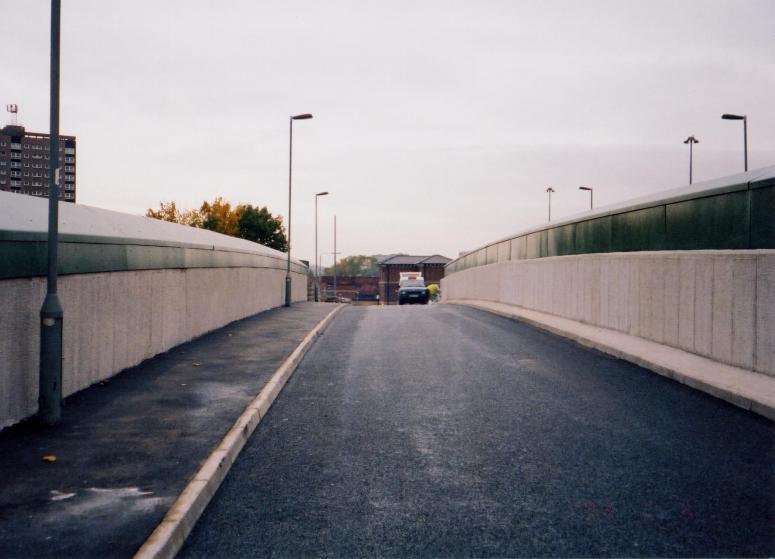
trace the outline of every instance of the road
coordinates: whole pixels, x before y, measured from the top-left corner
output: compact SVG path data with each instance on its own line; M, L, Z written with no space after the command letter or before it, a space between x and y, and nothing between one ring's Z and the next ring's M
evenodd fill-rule
M450 304L424 307L352 307L339 314L303 362L246 447L181 552L181 557L270 556L762 556L775 554L775 429L772 422L645 370L507 319Z

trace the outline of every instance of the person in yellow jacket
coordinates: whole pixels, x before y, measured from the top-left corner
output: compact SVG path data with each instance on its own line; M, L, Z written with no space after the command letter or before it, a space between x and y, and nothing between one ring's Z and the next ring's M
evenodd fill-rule
M439 290L439 286L436 284L429 284L427 287L429 294L430 299L435 302L438 300Z

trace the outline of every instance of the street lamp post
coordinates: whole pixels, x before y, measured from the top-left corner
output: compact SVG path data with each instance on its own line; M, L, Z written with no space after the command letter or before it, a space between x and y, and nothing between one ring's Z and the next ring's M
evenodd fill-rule
M547 186L546 191L548 194L548 221L551 221L551 194L556 191L551 187L548 187Z
M743 120L744 142L744 169L747 173L748 167L747 144L747 115L723 114L721 118L727 120Z
M320 253L318 257L318 268L321 269L322 267L322 262L323 256L332 255L334 255L334 258L336 258L336 254L332 252L323 252L325 253Z
M291 303L291 289L292 285L290 273L291 255L291 214L292 206L291 202L292 184L292 156L293 134L293 120L303 120L312 118L312 114L301 114L299 115L291 116L289 120L290 124L289 141L289 177L288 200L288 245L287 262L286 277L285 302L284 306L290 307Z
M318 256L318 197L330 194L326 191L315 194L315 258L314 262L317 263L318 259L317 254ZM315 302L319 302L319 296L320 284L319 279L320 275L318 266L315 271L315 291L314 298Z
M49 206L47 248L47 292L40 313L39 408L39 420L46 425L54 425L60 422L61 414L62 384L62 357L63 311L57 292L59 170L59 93L61 0L52 0L51 5L50 85Z
M334 294L335 302L338 302L337 289L337 267L336 269L337 261L337 219L335 214L334 217L334 251L333 253L334 257L333 272L333 276Z
M589 191L590 195L590 210L594 209L593 208L593 188L591 187L580 186L578 190Z
M689 144L690 150L689 175L689 184L692 184L693 157L693 145L700 142L692 135L687 138L684 142L684 144Z

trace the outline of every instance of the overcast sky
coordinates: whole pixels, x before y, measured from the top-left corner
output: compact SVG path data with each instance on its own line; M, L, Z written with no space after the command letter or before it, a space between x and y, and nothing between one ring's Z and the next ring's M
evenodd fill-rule
M61 132L78 136L78 203L139 214L165 200L190 208L219 196L235 203L267 205L272 212L287 215L288 116L310 112L315 118L294 124L293 256L312 260L314 249L314 192L329 190L332 196L320 199L320 252L332 251L332 215L338 215L338 246L343 255L403 252L451 256L546 220L546 186L554 186L553 218L584 211L589 199L577 186L594 186L596 207L689 183L687 135L696 135L694 182L742 171L742 123L720 120L723 112L749 115L749 169L775 164L775 0L425 1L327 1L62 0ZM32 131L48 132L49 2L44 0L0 0L0 104L18 103L20 122Z

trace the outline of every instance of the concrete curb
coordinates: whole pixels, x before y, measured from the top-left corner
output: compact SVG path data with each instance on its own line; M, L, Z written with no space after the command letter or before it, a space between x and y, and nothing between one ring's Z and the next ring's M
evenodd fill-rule
M675 348L619 332L507 304L474 300L453 300L446 303L471 307L525 323L535 327L572 340L579 344L631 362L659 374L775 421L775 378L759 373L721 363Z
M345 305L338 305L314 327L275 372L267 383L245 410L215 449L204 462L178 497L156 529L134 555L134 559L150 559L173 558L177 553L227 474L247 441L307 352L335 316Z

